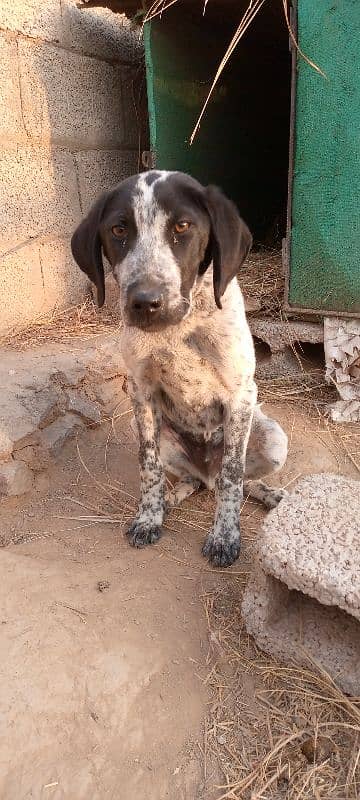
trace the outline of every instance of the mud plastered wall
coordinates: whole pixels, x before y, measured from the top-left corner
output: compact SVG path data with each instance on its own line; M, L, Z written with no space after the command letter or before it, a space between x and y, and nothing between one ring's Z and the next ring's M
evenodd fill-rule
M136 106L136 87L143 56L139 33L131 28L126 18L104 9L78 9L75 0L0 0L0 193L0 293L1 297L0 334L23 327L42 315L81 300L86 290L86 280L73 262L70 250L71 232L96 196L138 169L139 137L138 110Z

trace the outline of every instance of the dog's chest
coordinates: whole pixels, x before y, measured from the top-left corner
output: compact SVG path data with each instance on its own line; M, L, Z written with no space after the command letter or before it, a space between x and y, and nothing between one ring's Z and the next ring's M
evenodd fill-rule
M185 343L177 349L176 355L169 349L163 348L151 355L146 370L152 383L157 389L163 410L167 417L185 427L198 432L211 432L222 423L222 412L225 397L214 368Z

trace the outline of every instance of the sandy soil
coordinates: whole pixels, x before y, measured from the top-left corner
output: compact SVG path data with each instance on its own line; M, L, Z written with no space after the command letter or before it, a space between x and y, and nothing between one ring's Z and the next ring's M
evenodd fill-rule
M222 783L221 765L206 755L207 720L213 698L209 677L216 642L207 613L209 596L223 597L223 617L231 619L233 605L241 600L236 578L248 570L252 540L264 516L260 507L247 501L244 510L244 551L238 563L228 571L212 571L199 553L214 501L207 493L188 501L183 512L175 512L159 544L141 551L130 548L123 534L128 494L137 494L137 459L127 433L128 415L118 418L116 442L111 425L105 422L99 430L85 432L78 443L69 443L49 475L29 499L8 501L2 506L1 657L0 701L3 733L0 746L0 795L3 800L166 800L213 800L223 793L215 786ZM286 468L274 483L286 485L302 474L319 471L357 473L352 463L336 451L321 430L289 405L279 405L271 411L282 422L290 435L290 455ZM249 698L254 695L254 680L236 673ZM115 513L120 521L114 524L112 517ZM90 473L82 465L79 452Z

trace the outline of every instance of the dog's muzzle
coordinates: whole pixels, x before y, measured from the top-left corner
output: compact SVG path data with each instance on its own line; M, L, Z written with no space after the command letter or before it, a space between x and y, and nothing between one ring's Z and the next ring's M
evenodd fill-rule
M125 309L125 313L128 324L147 330L160 330L165 327L176 324L184 317L187 309L185 304L181 303L178 307L169 309L168 293L164 284L150 281L133 283L128 289Z

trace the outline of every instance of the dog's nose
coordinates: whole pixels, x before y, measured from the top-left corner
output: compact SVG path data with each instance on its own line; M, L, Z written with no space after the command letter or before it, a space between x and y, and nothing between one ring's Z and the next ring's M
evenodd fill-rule
M154 316L159 313L163 305L163 296L159 288L149 288L147 289L137 290L133 295L131 299L131 309L138 314L145 313Z

